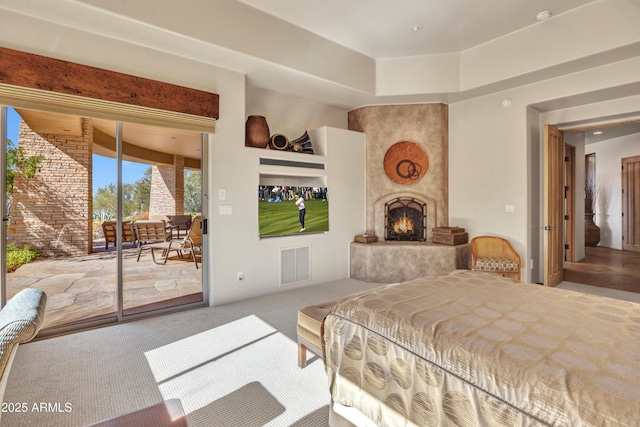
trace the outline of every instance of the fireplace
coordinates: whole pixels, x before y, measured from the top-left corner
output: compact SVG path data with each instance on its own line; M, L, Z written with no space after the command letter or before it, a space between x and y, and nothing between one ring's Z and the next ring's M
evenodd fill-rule
M426 210L426 203L414 198L404 197L398 197L385 203L385 241L417 241L421 242L426 240L427 219Z

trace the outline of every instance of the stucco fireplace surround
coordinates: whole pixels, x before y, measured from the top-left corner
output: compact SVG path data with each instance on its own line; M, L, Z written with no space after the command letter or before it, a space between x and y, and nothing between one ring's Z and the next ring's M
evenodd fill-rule
M444 271L470 268L471 258L468 244L450 246L433 243L432 227L448 227L448 107L444 104L418 104L412 105L374 106L360 108L349 113L349 129L366 133L366 179L367 185L366 204L366 232L377 236L379 241L372 243L352 242L350 246L350 274L352 278L369 282L388 283L404 281ZM385 241L386 229L385 212L387 203L397 199L415 199L425 204L424 211L426 216L425 237L422 241ZM428 169L419 180L406 184L395 182L385 172L383 163L387 150L400 141L413 141L428 155Z

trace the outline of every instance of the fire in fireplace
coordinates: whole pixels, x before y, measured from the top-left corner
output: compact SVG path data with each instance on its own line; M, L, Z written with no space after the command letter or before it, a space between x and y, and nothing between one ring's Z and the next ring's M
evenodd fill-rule
M405 198L399 197L389 201L385 205L385 241L425 241L427 225L426 222L426 203L414 198Z

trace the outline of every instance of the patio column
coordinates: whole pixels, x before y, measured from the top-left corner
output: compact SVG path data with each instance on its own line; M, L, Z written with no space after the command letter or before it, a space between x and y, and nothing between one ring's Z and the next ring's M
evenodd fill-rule
M15 177L12 197L11 216L8 237L8 242L20 245L27 244L36 249L44 256L79 255L90 253L92 246L92 150L93 126L91 119L82 119L82 135L54 134L37 134L22 119L20 123L19 144L27 157L42 155L41 170L32 178Z
M174 156L174 165L153 165L151 183L149 213L150 216L170 215L180 215L184 213L184 157L180 156Z

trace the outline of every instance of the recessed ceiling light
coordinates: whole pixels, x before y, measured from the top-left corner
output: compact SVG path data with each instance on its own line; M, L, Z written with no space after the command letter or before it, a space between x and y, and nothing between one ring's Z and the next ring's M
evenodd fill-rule
M506 108L507 107L511 106L512 102L513 101L509 98L506 98L502 100L502 106Z
M550 18L552 13L548 10L544 10L544 11L539 12L536 16L537 21L542 21L546 20Z
M411 30L415 32L417 32L423 29L423 26L419 24L418 24L411 26Z

